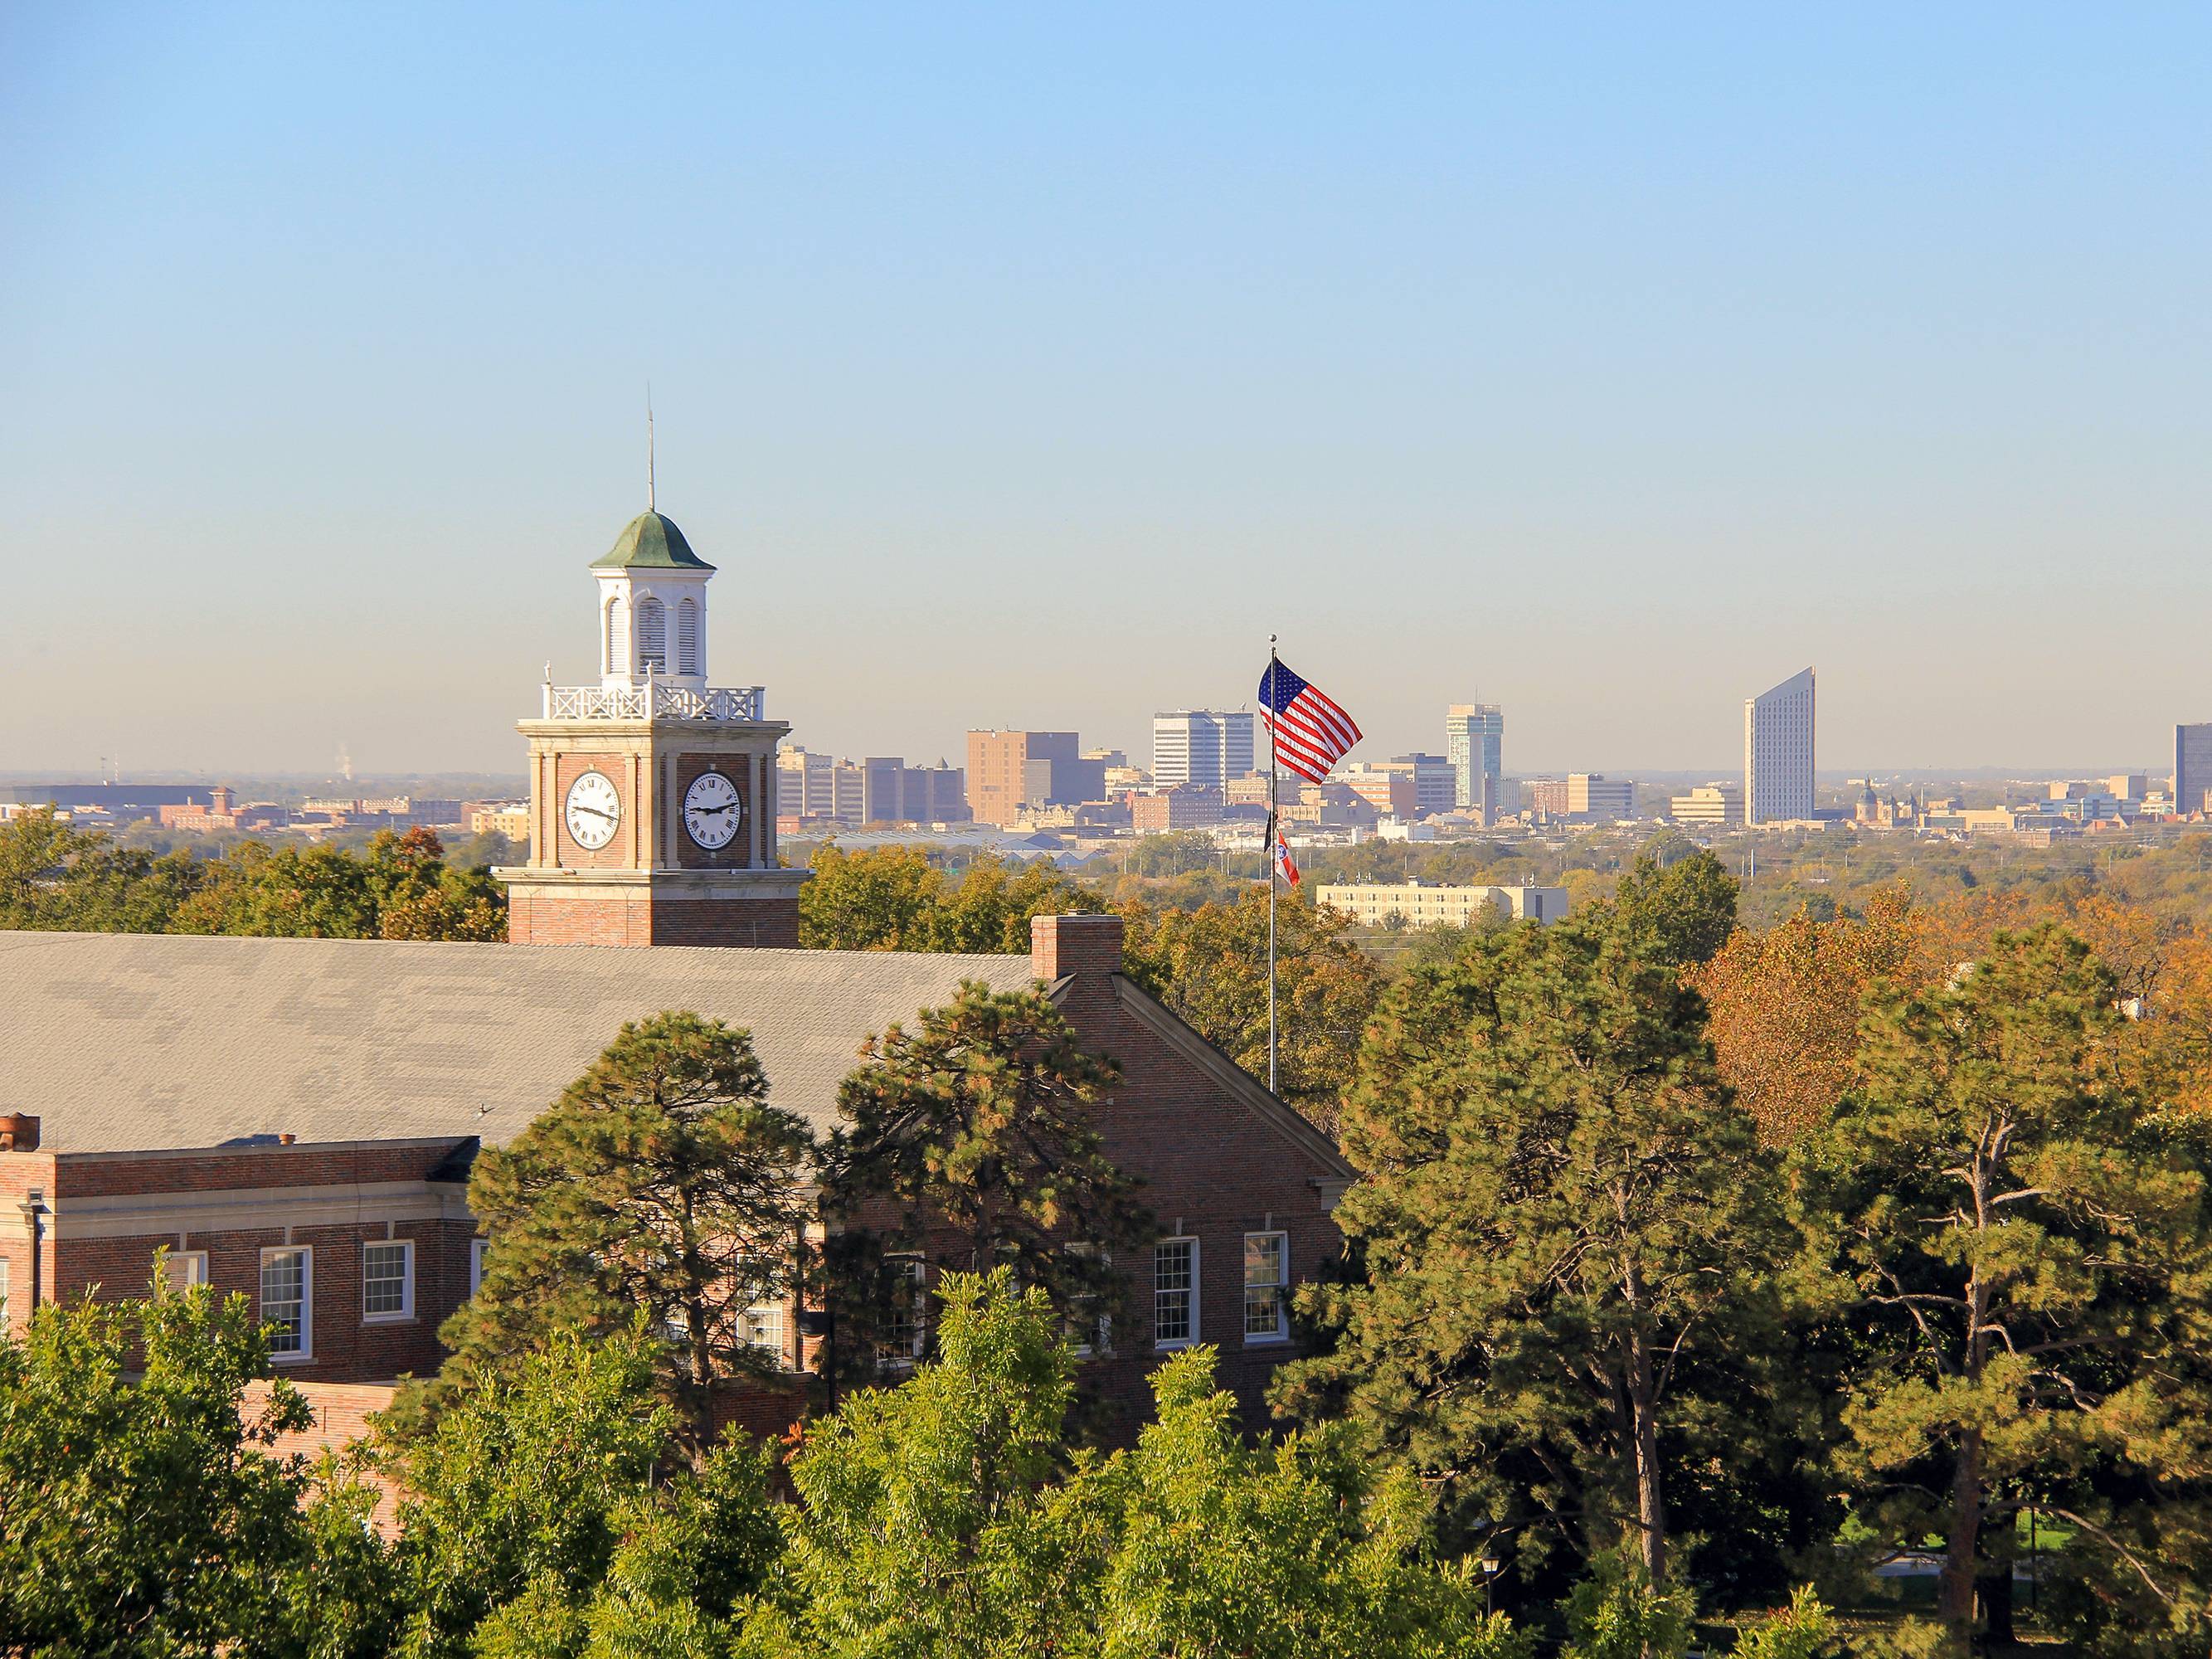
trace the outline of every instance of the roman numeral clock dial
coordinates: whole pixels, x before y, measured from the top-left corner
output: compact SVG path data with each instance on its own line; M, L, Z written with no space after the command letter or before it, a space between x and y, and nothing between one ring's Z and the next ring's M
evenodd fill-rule
M743 805L735 787L729 779L719 772L708 771L697 777L686 791L684 802L684 823L693 842L707 851L720 851L733 840L743 823Z
M597 770L586 770L574 779L565 796L563 822L572 839L584 849L595 852L609 845L615 835L622 816L621 794L610 779Z

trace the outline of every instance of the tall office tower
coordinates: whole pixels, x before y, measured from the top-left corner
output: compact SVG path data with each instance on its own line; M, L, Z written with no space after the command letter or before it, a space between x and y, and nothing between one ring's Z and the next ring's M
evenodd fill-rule
M2212 789L2212 723L2178 724L2175 729L2175 753L2172 790L2175 813L2186 816L2205 810L2207 789Z
M1153 722L1153 787L1159 789L1188 784L1224 787L1229 780L1246 775L1255 769L1255 717L1252 713L1186 710L1156 714Z
M1745 820L1747 824L1811 818L1814 814L1815 699L1814 669L1809 668L1745 703Z
M1100 799L1103 793L1104 763L1080 757L1079 736L1073 732L971 730L968 734L967 800L975 820L1004 826L1012 824L1029 807L1048 805L1075 805Z
M1446 717L1447 758L1455 773L1455 805L1459 807L1484 807L1486 799L1494 805L1497 796L1496 783L1502 775L1503 708L1496 705L1468 704L1449 706ZM1486 797L1483 780L1492 781Z

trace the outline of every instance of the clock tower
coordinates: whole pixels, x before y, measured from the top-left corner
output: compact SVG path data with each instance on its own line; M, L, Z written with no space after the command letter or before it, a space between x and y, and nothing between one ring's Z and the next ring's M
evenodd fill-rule
M673 521L650 509L625 529L611 550L591 567L598 588L595 627L600 676L598 685L555 686L547 677L539 717L518 723L529 747L532 837L529 863L495 872L509 892L509 937L513 943L647 945L796 946L799 891L806 872L779 867L775 842L775 749L789 726L766 719L762 687L709 689L705 591L715 568L699 558Z

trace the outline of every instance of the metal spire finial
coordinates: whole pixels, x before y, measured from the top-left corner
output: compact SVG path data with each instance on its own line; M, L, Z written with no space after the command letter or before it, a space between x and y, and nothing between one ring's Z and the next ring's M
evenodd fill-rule
M656 461L653 411L649 381L647 390L648 443L648 511L657 510L656 499Z

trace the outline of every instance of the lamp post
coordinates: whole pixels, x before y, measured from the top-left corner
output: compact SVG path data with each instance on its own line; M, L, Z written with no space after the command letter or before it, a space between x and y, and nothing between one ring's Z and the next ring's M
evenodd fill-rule
M1495 1578L1502 1570L1502 1562L1496 1558L1486 1556L1480 1559L1478 1564L1484 1580L1486 1620L1492 1616L1492 1585Z

